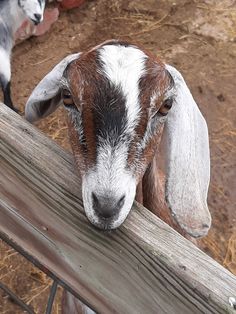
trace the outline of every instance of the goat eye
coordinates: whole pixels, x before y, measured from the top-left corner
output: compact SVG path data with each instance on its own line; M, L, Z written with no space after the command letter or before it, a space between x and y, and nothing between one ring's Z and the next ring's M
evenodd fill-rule
M173 98L169 98L165 100L162 104L158 112L159 112L159 114L163 116L167 115L172 106L173 102Z
M74 103L73 98L71 94L68 90L63 90L62 93L63 105L64 103L65 108L69 109L72 108L76 108L76 107Z

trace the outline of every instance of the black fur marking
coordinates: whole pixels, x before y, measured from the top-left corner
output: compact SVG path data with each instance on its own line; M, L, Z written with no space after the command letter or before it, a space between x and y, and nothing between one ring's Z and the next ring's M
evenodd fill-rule
M24 8L23 7L21 4L20 0L18 0L18 5L20 8Z
M96 96L94 97L93 104L93 117L97 142L98 143L103 139L109 143L112 147L116 147L121 141L125 141L127 137L125 133L125 129L127 125L127 117L126 100L124 96L119 88L111 84L108 80L104 79L103 84L98 84Z
M6 82L2 77L1 75L0 77L0 82L2 87L4 98L4 104L6 105L13 110L17 112L19 111L13 106L13 105L11 97L11 82Z
M0 84L2 88L3 91L6 87L8 83L8 82L4 76L0 73Z

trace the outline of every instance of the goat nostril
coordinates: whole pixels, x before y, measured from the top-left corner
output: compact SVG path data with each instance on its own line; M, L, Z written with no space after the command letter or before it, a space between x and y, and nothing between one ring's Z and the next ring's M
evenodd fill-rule
M103 218L107 219L113 217L117 214L118 214L122 207L123 207L125 199L125 195L122 196L117 202L115 198L107 196L97 196L93 191L92 194L92 199L93 207L96 213Z
M100 205L99 202L98 198L94 192L92 192L92 196L94 207L98 207Z
M35 19L39 22L41 21L41 14L34 14Z
M125 195L123 195L117 203L117 209L119 210L123 207L125 200Z

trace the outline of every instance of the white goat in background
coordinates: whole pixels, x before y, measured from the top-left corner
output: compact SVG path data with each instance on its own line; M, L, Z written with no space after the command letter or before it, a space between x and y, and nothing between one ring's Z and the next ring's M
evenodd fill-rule
M71 55L62 60L38 85L31 95L26 105L25 114L28 121L33 122L49 115L62 103L68 112L68 127L71 144L77 166L82 179L82 193L85 212L90 222L99 228L104 230L117 228L123 223L129 213L135 198L166 222L186 236L199 237L206 235L211 225L211 218L207 205L207 196L210 173L209 142L207 125L181 74L172 66L163 64L160 60L136 46L121 41L108 41L86 52ZM64 292L63 313L94 313L89 309L69 293ZM160 160L158 149L162 137L164 137L165 153L164 159L166 163L165 183L158 167Z
M11 67L10 63L11 53L14 42L14 35L16 31L27 17L30 20L36 25L42 22L45 5L45 0L0 0L0 82L2 89L4 97L4 102L7 106L16 111L18 110L13 106L11 95Z

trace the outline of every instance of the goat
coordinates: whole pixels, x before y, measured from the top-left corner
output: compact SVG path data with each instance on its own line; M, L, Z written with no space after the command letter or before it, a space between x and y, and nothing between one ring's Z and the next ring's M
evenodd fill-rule
M135 196L148 208L170 224L177 223L179 229L193 237L200 237L206 235L211 225L211 218L206 202L210 175L209 145L207 125L194 100L181 74L174 67L164 64L158 59L137 46L124 42L114 40L103 43L88 51L71 55L62 60L36 87L27 101L24 115L28 121L33 122L49 115L62 103L68 112L68 126L69 136L76 164L82 179L82 194L85 212L89 221L97 227L104 230L117 228L122 224L130 212ZM161 137L164 138L166 172L165 189L163 189L157 168L160 158L157 151Z
M164 64L158 59L137 46L124 42L112 40L104 43L86 52L71 55L62 60L37 86L32 93L26 105L25 116L28 121L33 122L47 116L62 104L68 112L68 126L69 136L76 164L82 179L82 193L85 212L89 221L97 227L104 230L117 228L122 224L128 215L135 198L185 236L200 237L206 235L211 225L211 217L206 203L210 173L209 145L207 125L196 104L182 76L174 67ZM64 313L95 313L64 290L62 309ZM160 162L158 151L162 137L165 150L166 180L157 167Z
M16 31L27 17L29 19L36 25L39 24L43 19L43 15L45 4L45 0L0 0L0 61L1 59L0 68L0 83L2 88L4 99L4 103L13 110L18 111L13 105L11 97L11 68L10 61L11 53L14 42L14 35Z

